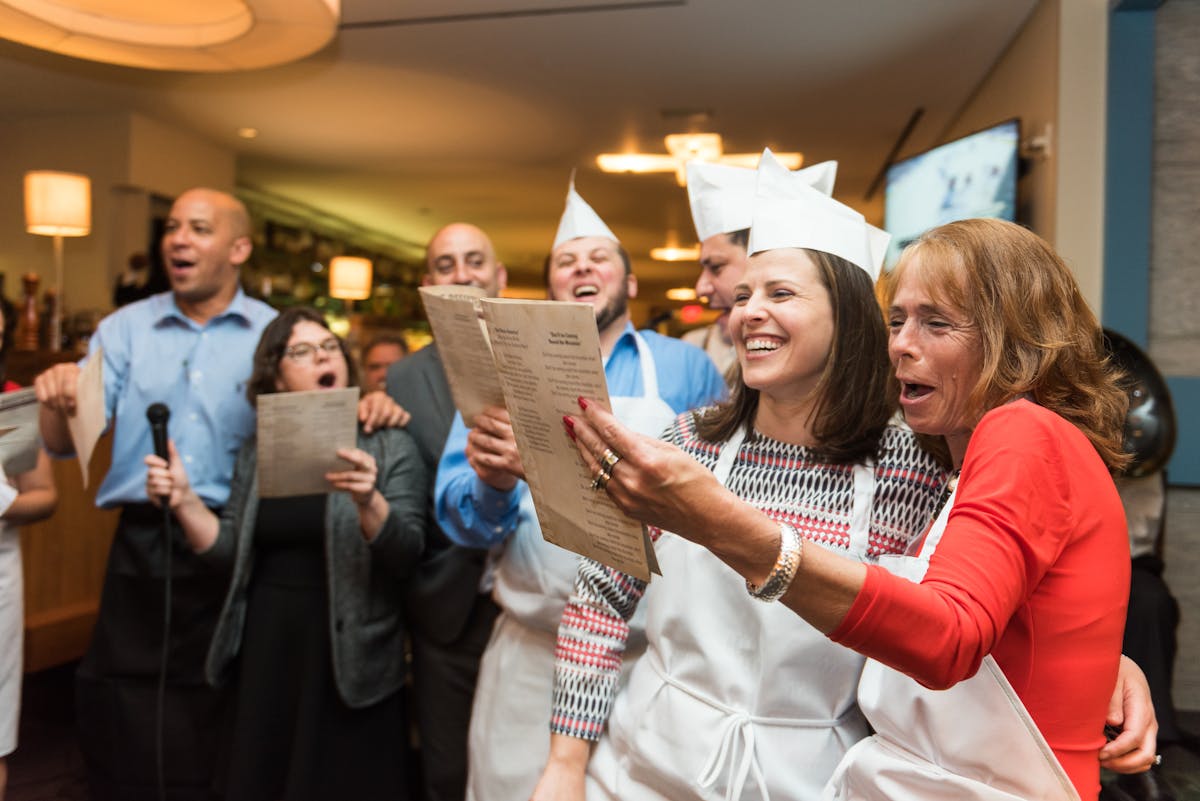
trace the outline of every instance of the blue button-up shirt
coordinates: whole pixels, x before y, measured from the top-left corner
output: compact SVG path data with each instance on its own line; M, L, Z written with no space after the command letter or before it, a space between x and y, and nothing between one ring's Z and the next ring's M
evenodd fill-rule
M467 461L465 453L468 431L460 415L456 414L439 464L435 487L436 517L446 535L457 544L472 547L490 547L501 542L516 529L519 520L521 496L529 490L523 480L510 492L498 491L480 480ZM726 385L710 359L703 351L687 343L648 330L641 334L655 360L659 396L678 414L725 398ZM640 396L644 394L641 366L633 326L628 323L604 366L609 392L614 396Z
M252 370L253 354L263 329L278 313L265 303L246 297L240 288L227 309L202 325L188 318L179 309L171 292L158 294L122 308L102 320L89 344L89 357L101 346L104 353L104 382L106 418L114 428L112 465L97 493L97 505L106 508L123 504L146 502L144 457L154 451L146 413L148 406L159 401L170 407L169 436L174 440L196 494L209 506L223 506L228 497L235 457L243 441L255 430L255 414L244 393Z

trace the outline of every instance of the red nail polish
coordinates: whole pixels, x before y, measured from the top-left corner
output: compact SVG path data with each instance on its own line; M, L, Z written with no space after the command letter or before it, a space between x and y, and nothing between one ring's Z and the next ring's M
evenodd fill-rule
M572 441L576 441L576 436L574 432L574 420L568 416L563 416L562 420L565 426L568 435Z
M581 409L586 410L589 404L585 398L580 395L577 399L578 404Z

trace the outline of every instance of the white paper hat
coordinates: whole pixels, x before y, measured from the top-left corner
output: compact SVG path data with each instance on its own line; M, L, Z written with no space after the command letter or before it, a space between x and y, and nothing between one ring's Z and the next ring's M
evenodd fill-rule
M780 248L805 248L831 253L861 267L874 279L878 276L890 238L889 234L869 224L860 213L814 189L806 183L794 180L791 173L767 149L761 158L757 172L756 190L748 249L749 254Z
M752 220L757 172L750 168L708 162L692 161L687 164L687 181L689 200L698 240L702 242L715 234L730 233L749 228ZM826 195L832 195L837 166L837 161L827 161L790 173L794 179L805 183Z
M601 237L609 239L619 244L619 240L590 206L582 198L574 189L574 175L572 175L567 195L565 208L553 243L552 250L572 239L584 237Z

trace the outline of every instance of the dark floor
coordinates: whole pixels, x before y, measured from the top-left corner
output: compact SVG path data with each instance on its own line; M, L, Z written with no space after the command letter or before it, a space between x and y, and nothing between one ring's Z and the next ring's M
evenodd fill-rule
M9 758L9 784L7 801L88 801L89 796L85 782L81 757L75 741L73 698L73 675L76 667L73 664L25 676L19 749ZM1161 770L1178 801L1200 801L1200 756L1180 747L1164 749ZM1186 730L1200 733L1200 711L1181 713L1180 721Z

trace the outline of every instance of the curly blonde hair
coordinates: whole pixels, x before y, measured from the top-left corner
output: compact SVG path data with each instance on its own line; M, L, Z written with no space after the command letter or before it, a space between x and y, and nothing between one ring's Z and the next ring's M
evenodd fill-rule
M968 400L977 418L990 409L1024 395L1068 420L1086 435L1110 470L1119 471L1130 459L1122 447L1124 422L1128 404L1127 394L1118 384L1123 375L1104 350L1101 327L1064 262L1044 240L1019 225L992 219L972 219L950 223L930 230L905 250L886 287L886 304L891 305L900 278L918 262L921 284L935 301L961 310L976 328L982 353L982 373Z

